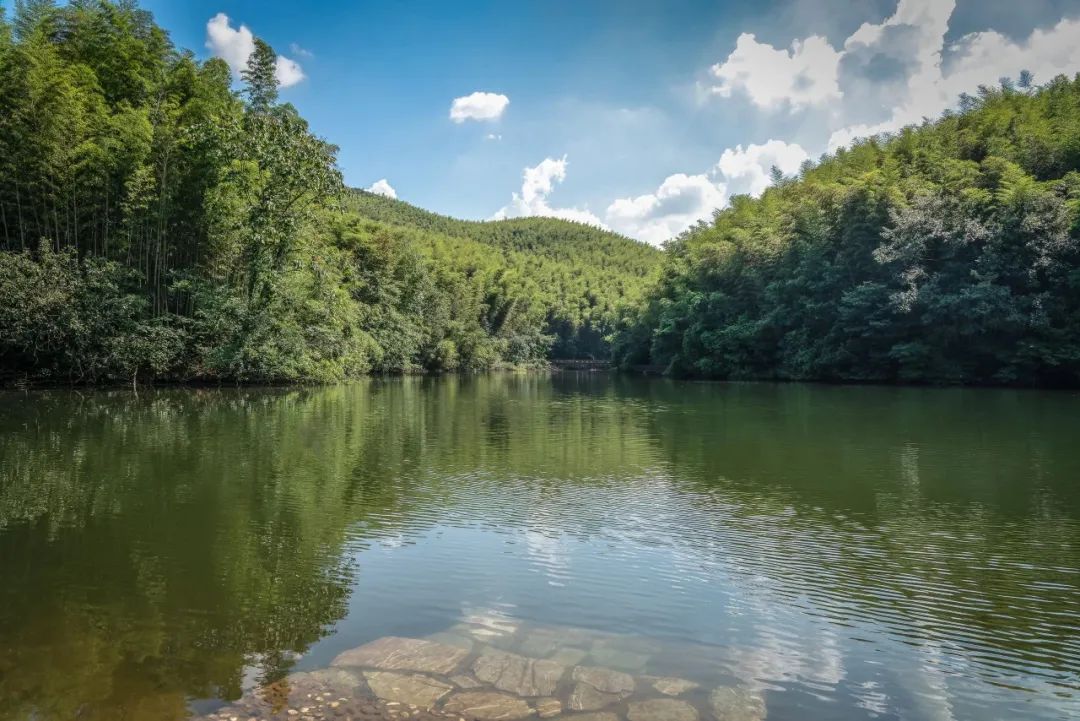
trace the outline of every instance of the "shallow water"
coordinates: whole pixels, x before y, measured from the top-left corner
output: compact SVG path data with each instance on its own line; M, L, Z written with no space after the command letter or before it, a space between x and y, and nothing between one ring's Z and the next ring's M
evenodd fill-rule
M534 627L586 629L640 640L652 649L638 675L683 677L702 686L735 686L764 700L768 719L1066 719L1080 715L1080 396L1070 392L815 387L796 385L683 383L568 374L391 380L312 390L181 390L0 395L0 717L16 719L178 719L205 714L291 673L323 668L344 650L390 635L419 638L444 631L467 618L500 618Z

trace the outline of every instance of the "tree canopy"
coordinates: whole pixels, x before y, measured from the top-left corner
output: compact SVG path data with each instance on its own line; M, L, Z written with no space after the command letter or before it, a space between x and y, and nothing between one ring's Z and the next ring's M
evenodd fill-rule
M866 139L804 168L798 178L783 179L758 198L736 197L728 208L668 243L661 279L633 321L619 334L617 354L623 365L659 365L672 374L717 378L803 379L837 381L1008 384L1080 384L1080 79L1060 77L1037 89L1026 73L1017 87L1008 82L962 98L960 111L889 136Z
M550 355L606 355L619 313L640 296L660 254L642 244L584 226L548 219L474 225L429 214L344 189L334 147L314 134L293 106L279 103L275 51L258 39L237 93L227 64L217 58L201 62L177 47L132 0L17 1L10 22L0 16L0 379L86 383L141 379L268 381L331 381L373 372L474 369L543 362Z

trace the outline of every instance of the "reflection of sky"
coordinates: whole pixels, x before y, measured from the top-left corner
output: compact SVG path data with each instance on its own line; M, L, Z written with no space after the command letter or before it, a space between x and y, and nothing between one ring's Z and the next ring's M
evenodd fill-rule
M861 603L858 596L845 598L836 591L853 582L843 574L845 548L866 529L854 528L851 537L807 537L806 519L799 520L790 505L740 518L732 505L702 503L674 490L670 479L655 477L596 488L578 487L564 497L550 494L544 499L543 526L530 521L501 523L437 525L367 548L357 547L354 559L359 572L348 615L305 663L318 666L344 648L387 634L416 636L441 630L478 611L538 622L662 637L706 652L718 670L767 695L772 709L847 708L880 716L941 721L1015 713L1020 707L1032 718L1055 718L1053 710L1006 704L976 678L963 646L938 639L942 630L927 627L892 608L893 617L877 619L852 613ZM504 498L503 503L515 506L526 498Z

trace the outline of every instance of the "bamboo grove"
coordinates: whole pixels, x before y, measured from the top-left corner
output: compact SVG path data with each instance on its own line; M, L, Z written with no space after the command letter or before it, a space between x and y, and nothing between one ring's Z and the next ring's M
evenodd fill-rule
M260 40L236 91L229 68L219 58L202 61L172 45L167 34L132 0L74 0L61 6L51 0L18 0L10 18L0 18L0 361L4 381L82 383L150 380L331 381L373 372L475 369L540 363L552 352L603 354L623 307L641 294L660 254L627 238L556 220L529 221L521 249L456 228L411 226L344 191L333 146L313 135L294 107L279 102L272 49ZM578 258L551 250L567 236L628 260L591 268L598 251Z
M274 51L261 40L239 80L221 59L201 60L179 48L133 0L17 0L10 17L0 16L0 382L90 383L145 380L273 382L334 381L369 373L471 370L540 364L552 357L612 358L624 368L647 366L673 375L731 379L1058 385L1080 384L1080 79L1055 78L1038 87L1028 73L961 98L958 110L887 136L865 139L805 166L796 178L774 173L774 184L760 198L739 197L659 250L603 230L545 217L489 222L458 221L343 186L335 147L313 134L295 108L278 99Z
M713 378L959 384L1080 385L1080 78L1058 77L1037 88L1028 72L1018 80L961 97L959 110L888 137L866 139L804 168L798 178L782 178L760 198L736 197L728 208L667 244L663 278L616 344L621 364L653 364L672 374Z

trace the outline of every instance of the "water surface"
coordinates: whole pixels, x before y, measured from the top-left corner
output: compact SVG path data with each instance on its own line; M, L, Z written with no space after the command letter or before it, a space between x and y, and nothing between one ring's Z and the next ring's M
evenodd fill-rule
M425 637L472 617L499 617L539 626L570 626L650 639L663 649L646 672L737 683L764 698L770 721L876 719L1067 719L1080 715L1080 394L1064 392L820 387L796 385L685 383L569 374L373 381L344 387L300 390L181 390L0 394L0 719L183 719L290 673L324 666L341 651L386 635Z

